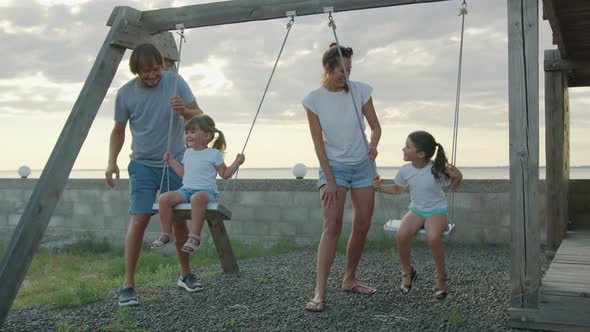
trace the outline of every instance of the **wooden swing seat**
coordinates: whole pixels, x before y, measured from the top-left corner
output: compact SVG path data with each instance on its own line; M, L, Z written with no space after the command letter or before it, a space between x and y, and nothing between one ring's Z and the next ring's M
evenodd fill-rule
M227 208L223 205L216 202L208 203L205 218L207 220L211 219L216 220L231 220L232 212ZM182 203L175 206L173 210L176 217L180 219L181 218L187 220L191 219L191 203ZM154 202L153 207L154 210L159 211L159 204Z
M236 273L240 271L226 230L224 224L224 220L231 220L232 214L230 210L224 206L218 203L208 203L205 217L218 254L223 271L227 273ZM179 219L190 220L191 218L191 203L182 203L174 206L174 216ZM159 203L153 203L153 209L159 212Z
M396 220L392 219L387 221L387 222L383 227L384 231L389 232L397 233L399 230L401 224L401 220ZM448 237L454 233L455 229L455 224L453 224L449 223L447 227L442 234L444 238ZM425 229L423 228L418 231L418 235L422 237L426 235Z

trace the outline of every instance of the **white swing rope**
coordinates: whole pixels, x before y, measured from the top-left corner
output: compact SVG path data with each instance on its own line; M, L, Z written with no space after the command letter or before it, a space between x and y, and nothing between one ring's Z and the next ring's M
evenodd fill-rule
M349 76L345 64L344 59L337 35L336 30L336 25L334 20L332 16L332 11L329 11L329 21L328 26L332 29L334 36L339 57L340 62L346 78L346 83L349 88L355 110L356 117L358 122L361 136L366 148L367 152L369 151L369 145L368 140L363 130L363 122L359 113L359 111L349 78ZM373 171L373 175L376 176L377 175L376 164L373 159L372 165Z
M464 36L465 16L468 14L466 1L464 0L458 16L462 16L459 55L458 69L457 80L456 93L455 110L453 130L452 146L451 159L451 164L456 167L456 161L458 138L459 119L460 103L461 84L462 78L463 48L464 42ZM453 222L454 212L454 205L455 191L454 188L451 192L451 201L449 213L449 220Z
M467 6L466 1L464 0L458 16L462 16L461 31L459 58L458 73L456 91L456 99L454 119L452 145L451 164L456 166L456 160L458 137L458 127L459 121L460 99L461 83L462 69L463 49L465 18L468 12L466 8ZM343 68L347 84L351 90L351 94L363 140L368 151L369 148L366 136L362 129L362 121L360 117L354 95L350 84L348 72L346 70L344 62L344 58L341 51L336 31L336 25L332 16L332 12L330 9L329 14L329 26L332 28L342 68ZM449 213L449 220L453 221L454 207L454 198L455 190L452 190L451 195L451 207ZM377 175L376 164L374 160L372 164L375 177ZM386 216L384 204L382 204L382 208ZM382 197L383 202L384 200L384 194L380 190Z
M254 126L264 101L271 82L285 46L291 29L294 23L294 18L295 12L288 12L288 16L290 16L290 19L286 26L287 31L283 40L282 44L268 80L256 112L243 147L241 153L243 154L245 150L252 132ZM235 172L233 176L226 183L224 189L220 195L220 200L223 193L225 193L228 186L233 178L233 184L230 199L227 207L231 207L234 192L236 188L239 173L239 169L240 165L239 165Z
M340 46L336 31L336 25L334 20L332 16L332 10L328 10L329 14L328 18L329 20L328 26L332 29L337 48L342 69L343 69L348 87L349 87L355 111L359 126L360 134L365 145L367 153L369 150L369 145L368 140L364 131L363 130L362 121L354 95L350 82L348 73L345 66L344 59ZM372 162L373 176L374 177L378 175L376 167L376 163L374 159ZM386 210L384 204L381 204L384 217L386 214ZM381 194L381 198L384 203L385 198L383 192L379 190Z
M176 26L180 27L180 32L176 32L179 34L179 52L177 64L175 69L175 73L178 74L180 66L181 60L182 48L183 42L187 42L184 33L184 25L182 24ZM167 139L167 147L166 152L171 152L171 136L174 116L177 114L173 109L170 109L169 125ZM167 191L170 191L170 184L169 167L168 163L164 160L164 167L161 178L160 189L160 195L162 190L164 178L164 175L166 175L167 181ZM173 95L176 95L178 90L178 77L175 77L175 83L173 91ZM156 202L158 200L156 197Z

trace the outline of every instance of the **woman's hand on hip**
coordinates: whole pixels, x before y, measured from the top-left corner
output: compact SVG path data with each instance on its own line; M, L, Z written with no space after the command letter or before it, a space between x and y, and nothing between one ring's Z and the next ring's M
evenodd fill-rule
M369 160L375 160L378 154L377 147L369 144L368 147L368 149L367 156Z

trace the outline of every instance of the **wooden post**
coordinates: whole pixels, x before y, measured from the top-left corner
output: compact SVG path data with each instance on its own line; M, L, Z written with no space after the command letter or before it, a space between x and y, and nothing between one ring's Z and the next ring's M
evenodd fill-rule
M546 208L547 224L546 233L548 250L557 250L566 231L569 218L568 214L569 170L569 108L567 74L567 70L551 70L550 66L545 66L545 89L546 163ZM545 63L550 64L561 61L559 50L544 50Z
M536 309L538 305L538 288L540 284L540 268L538 263L540 251L539 203L539 177L538 173L539 163L539 118L538 101L539 93L538 64L538 0L507 0L508 26L509 102L510 167L511 189L511 305L512 309Z
M32 260L34 254L37 250L58 201L63 191L73 165L99 108L106 94L126 49L111 45L112 36L119 30L124 28L125 22L124 18L125 10L121 10L105 40L67 121L50 156L48 161L20 219L0 265L0 327L4 322Z

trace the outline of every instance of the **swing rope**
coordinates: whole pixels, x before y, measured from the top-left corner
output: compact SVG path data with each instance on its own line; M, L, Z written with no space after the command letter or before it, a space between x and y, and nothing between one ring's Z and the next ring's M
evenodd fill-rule
M461 32L459 54L459 58L457 80L456 92L455 109L453 131L452 146L451 163L454 167L456 165L456 161L458 138L459 119L461 86L462 76L463 54L464 37L465 17L468 14L466 1L464 0L458 16L462 16L461 28ZM451 201L449 213L449 220L453 221L454 209L455 190L451 190Z
M180 28L180 32L176 32L179 34L179 52L177 64L175 69L175 73L178 74L180 68L181 60L182 48L183 42L187 42L184 33L184 25L182 24L177 26L181 27ZM177 113L172 109L170 109L169 124L167 139L167 147L166 152L171 152L171 135L173 127L173 119ZM167 184L167 191L170 191L170 178L169 174L170 170L168 163L164 161L164 167L161 178L160 189L160 194L163 186L164 177L166 174ZM178 78L179 77L175 76L175 82L173 91L173 95L176 95L178 91ZM156 204L158 199L156 198Z
M458 138L459 115L460 107L460 99L461 83L463 56L465 17L468 14L466 0L464 0L458 16L462 16L461 29L458 70L457 79L456 94L454 118L452 145L451 164L456 166L456 161ZM342 68L343 68L347 84L351 90L351 94L363 140L368 151L369 148L366 136L362 129L362 121L358 111L358 107L351 87L348 73L345 67L344 61L336 31L336 25L332 16L332 7L329 11L329 25L332 29ZM456 191L452 190L451 195L451 199L449 214L449 220L453 221L454 207L454 195ZM372 162L374 175L377 175L376 165L375 161ZM382 200L384 203L384 195L381 191ZM386 216L384 204L381 205Z
M328 26L332 29L337 49L339 55L339 59L346 78L346 83L350 90L350 94L352 98L353 105L355 109L355 113L359 126L360 133L367 152L369 151L369 145L368 140L364 131L363 130L363 121L360 116L358 107L350 82L348 73L346 69L344 59L336 31L336 25L334 20L332 16L332 11L329 11L329 15L328 17L329 21ZM376 164L374 159L372 163L373 172L373 176L377 176Z
M282 44L268 80L253 120L250 127L248 134L241 152L243 154L245 150L252 132L254 126L259 114L264 101L271 82L285 46L290 32L292 27L294 23L294 12L289 12L290 16L290 19L286 26L287 31L283 40ZM227 187L233 178L233 184L230 198L228 206L231 207L233 195L236 188L239 172L239 165L235 172L235 177L230 178L226 183L223 192L219 194L221 200L222 193L226 192Z
M330 10L328 17L329 21L328 26L332 29L338 52L341 65L344 72L347 84L349 88L355 110L355 112L359 126L360 134L365 145L366 150L368 154L369 149L369 145L368 140L365 133L363 129L362 121L350 82L348 73L345 67L344 58L340 46L338 38L336 31L336 24L332 15L332 10ZM378 175L376 167L376 162L374 159L371 164L373 172L373 177ZM379 190L382 202L386 199L384 193ZM385 204L381 204L384 216L386 215L386 211Z

